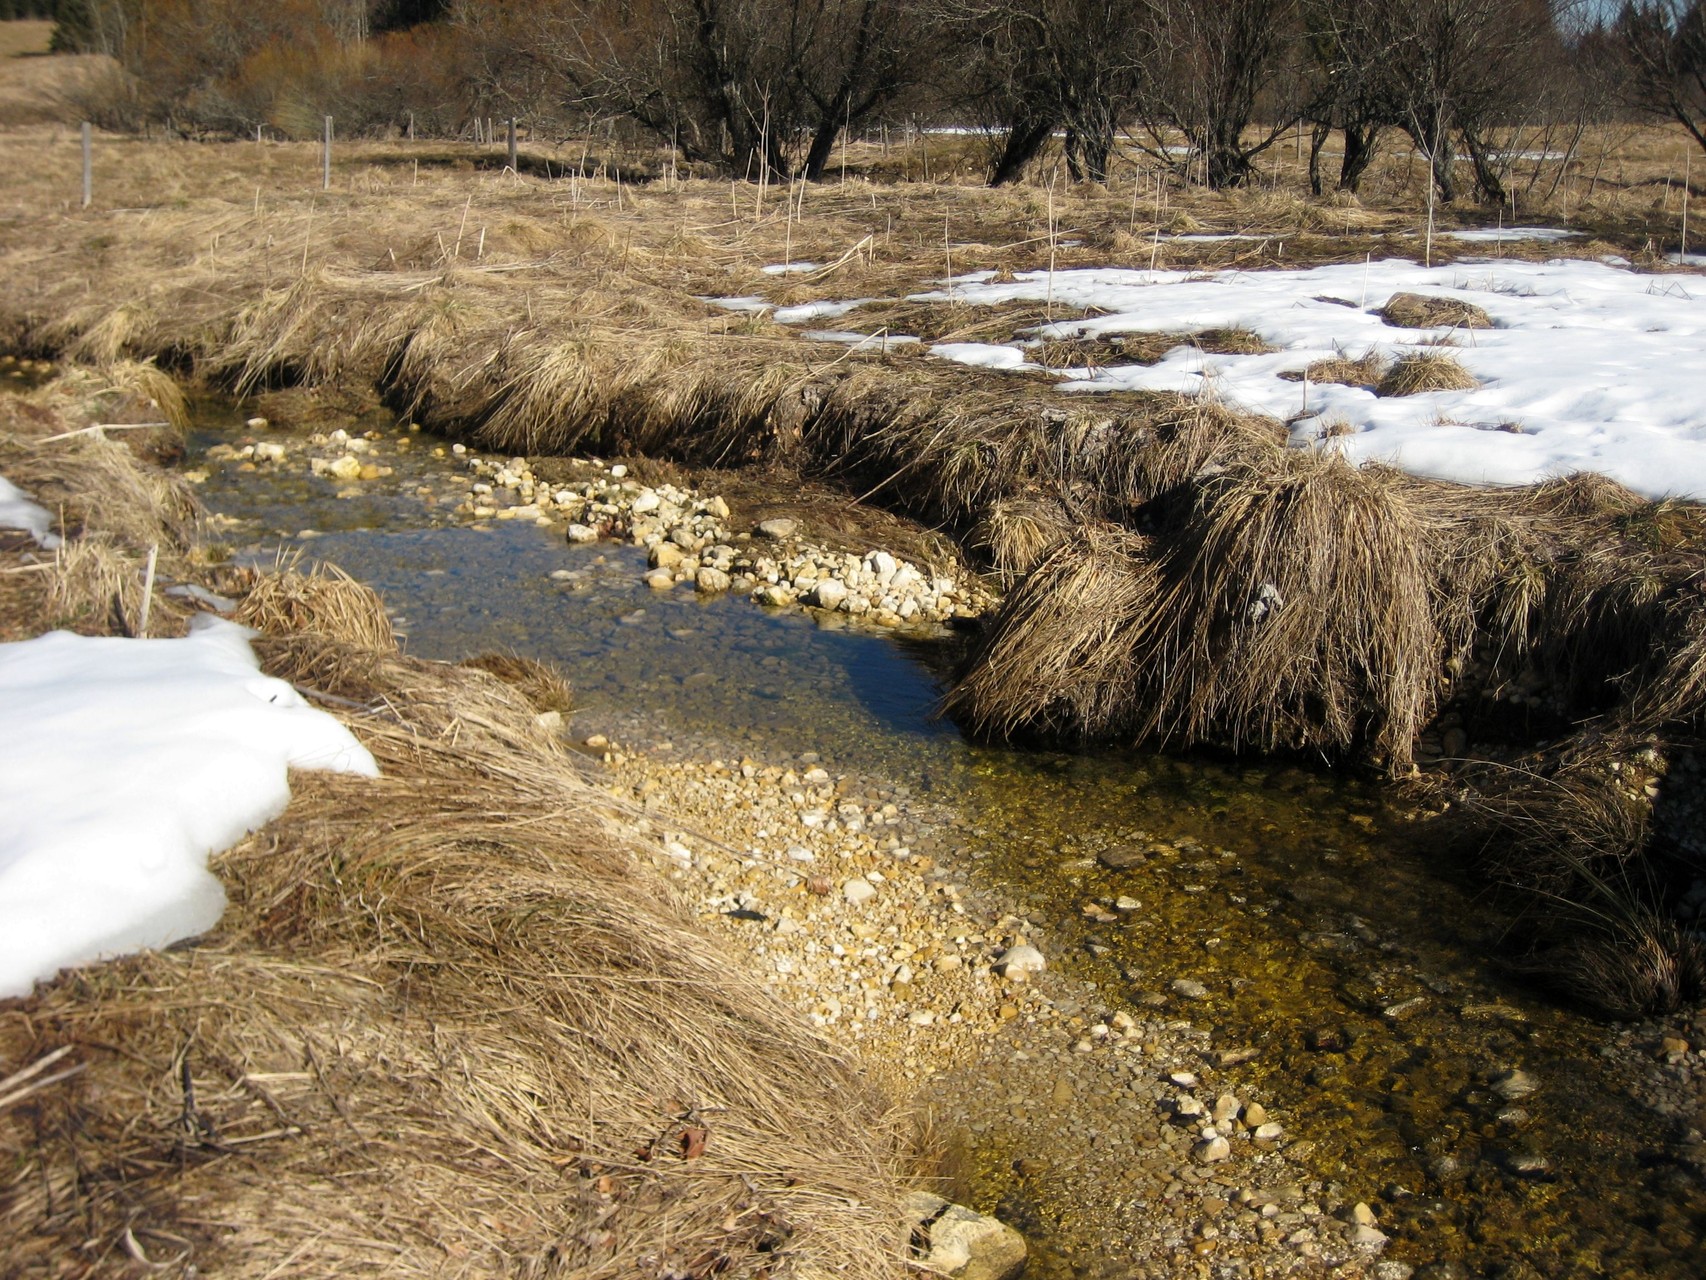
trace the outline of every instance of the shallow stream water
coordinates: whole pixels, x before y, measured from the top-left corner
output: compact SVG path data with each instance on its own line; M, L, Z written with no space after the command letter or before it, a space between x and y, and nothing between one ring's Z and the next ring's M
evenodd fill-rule
M676 734L712 739L769 759L817 751L828 768L899 780L919 799L955 810L968 877L1040 926L1053 964L1096 984L1113 1007L1163 1007L1213 1033L1214 1044L1255 1050L1242 1072L1287 1101L1290 1131L1313 1145L1297 1152L1319 1176L1379 1205L1390 1257L1430 1268L1426 1276L1697 1276L1706 1273L1706 1192L1696 1171L1673 1159L1668 1123L1629 1097L1632 1049L1616 1049L1617 1032L1508 975L1497 962L1505 921L1377 788L1288 762L1016 751L973 745L933 714L948 645L823 627L804 614L764 611L743 598L652 593L642 582L643 551L615 544L566 545L560 531L511 521L474 529L450 516L467 472L416 436L388 479L346 488L307 475L298 440L280 434L292 458L267 470L212 466L203 500L237 521L222 535L240 557L268 563L282 546L333 562L382 591L415 656L455 658L498 648L554 662L567 674L587 717L643 707ZM1035 1206L1004 1154L965 1170L973 1197L1038 1229L1071 1231L1070 1208ZM1085 900L1135 896L1144 908L1102 925L1084 916ZM1507 1101L1487 1086L1510 1067L1540 1082L1533 1096ZM1142 864L1113 873L1094 858L1114 843L1150 850ZM1045 1274L1072 1274L1071 1250L1044 1250ZM1171 991L1175 978L1201 983L1208 994L1186 1002ZM209 429L196 438L202 448L234 434Z

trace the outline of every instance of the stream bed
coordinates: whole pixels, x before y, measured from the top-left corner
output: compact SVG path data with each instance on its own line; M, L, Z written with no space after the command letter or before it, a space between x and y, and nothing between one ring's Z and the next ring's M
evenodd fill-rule
M1497 962L1507 921L1381 789L1301 763L1110 752L1082 755L977 746L933 714L955 641L876 634L756 606L743 597L648 590L643 549L614 543L566 544L561 529L508 520L475 527L453 513L468 486L467 467L431 438L403 434L377 424L389 476L354 484L309 475L299 435L260 433L287 446L287 461L261 468L207 463L202 500L231 521L216 533L240 559L267 565L285 548L334 563L382 592L414 656L452 659L500 649L555 663L575 687L577 731L639 708L681 740L702 739L773 758L816 752L827 769L890 778L957 819L938 856L956 859L979 891L1000 896L1039 930L1052 964L1123 1004L1160 1009L1251 1055L1239 1070L1287 1101L1295 1154L1322 1179L1379 1204L1388 1258L1416 1266L1418 1276L1697 1276L1706 1273L1706 1189L1699 1169L1679 1157L1679 1134L1706 1116L1662 1116L1632 1096L1655 1064L1647 1033L1592 1020L1511 975ZM987 1140L959 1171L966 1196L1017 1221L1041 1247L1030 1275L1092 1274L1083 1242L1095 1240L1094 1206L1059 1205L1014 1171L1020 1154ZM209 426L192 440L192 457L255 432ZM1093 905L1134 897L1144 908L1116 915Z

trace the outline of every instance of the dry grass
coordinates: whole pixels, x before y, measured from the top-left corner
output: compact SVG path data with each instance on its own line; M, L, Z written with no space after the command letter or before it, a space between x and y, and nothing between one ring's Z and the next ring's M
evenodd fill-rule
M1398 397L1435 392L1473 390L1481 384L1447 351L1436 347L1407 352L1399 356L1379 379L1375 389L1381 396Z
M1222 742L1235 747L1361 749L1378 758L1403 763L1436 704L1438 660L1445 646L1433 610L1425 525L1394 476L1373 468L1355 469L1332 456L1277 452L1259 462L1242 461L1194 483L1182 527L1158 540L1123 543L1105 536L1086 538L1058 549L1011 597L950 698L950 709L981 733L1126 737L1171 743ZM1091 677L1112 686L1092 698L1080 686ZM1093 664L1084 655L1098 646L1109 651Z
M1382 382L1387 369L1386 361L1377 350L1371 349L1360 356L1352 357L1341 352L1331 358L1314 361L1308 365L1305 375L1310 382L1319 384L1326 383L1374 388Z
M9 1274L427 1275L888 1277L904 1271L890 1113L854 1071L697 929L597 786L583 776L538 719L567 692L547 670L513 658L453 667L400 657L378 598L340 574L286 571L252 580L236 614L256 629L264 666L341 715L382 764L380 780L304 774L286 814L213 861L231 900L220 926L196 942L73 971L0 1008L0 1073L59 1054L71 1078L47 1077L0 1109L0 1156L9 1172L0 1214ZM128 450L88 435L54 442L66 420L32 403L8 401L0 463L29 462L40 485L57 457L68 504L87 513L49 572L7 575L0 582L67 576L82 552L133 582L138 554L120 535L168 529L175 512L129 513L125 529L105 529L95 491L128 467L132 494L152 486ZM47 590L0 598L42 622ZM114 451L100 473L73 467L88 449ZM7 570L30 560L29 552L2 552Z
M1650 745L1616 728L1589 724L1557 748L1506 764L1476 763L1461 774L1452 796L1490 874L1507 891L1532 950L1524 964L1599 1008L1619 1018L1689 1006L1706 996L1706 946L1677 926L1665 903L1678 886L1665 884L1664 857L1653 857L1653 810L1639 791L1648 773L1641 763Z
M52 19L26 19L0 22L0 59L47 55L50 46L54 25Z
M1275 350L1258 335L1248 330L1236 328L1212 328L1195 333L1188 338L1190 344L1201 350L1212 354L1235 355L1255 355L1268 354Z
M1076 525L1065 506L1056 499L999 499L974 533L970 542L985 558L1005 586L1010 588L1026 578L1056 546L1075 532Z
M1387 324L1404 329L1485 329L1493 327L1491 319L1484 310L1474 304L1446 297L1403 292L1392 296L1378 312Z
M383 652L397 647L390 619L377 595L334 566L316 564L305 572L292 568L282 568L259 578L245 594L232 618L266 635L308 636L336 640L353 649Z

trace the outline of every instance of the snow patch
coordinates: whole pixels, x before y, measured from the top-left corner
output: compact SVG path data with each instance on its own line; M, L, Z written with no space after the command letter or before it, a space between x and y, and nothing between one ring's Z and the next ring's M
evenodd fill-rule
M1007 344L937 344L932 355L995 369L1035 369L1019 342L1038 336L1091 338L1122 333L1247 328L1277 350L1263 355L1215 355L1182 346L1154 365L1108 365L1061 381L1067 391L1154 390L1213 394L1230 405L1291 422L1297 444L1315 444L1328 424L1350 432L1320 443L1359 461L1379 460L1418 474L1475 484L1523 484L1577 471L1602 473L1649 497L1680 496L1706 501L1706 401L1700 394L1700 354L1706 334L1706 293L1689 277L1641 273L1581 259L1534 263L1503 260L1430 268L1399 259L1301 269L1204 273L1110 269L1026 272L1008 283L954 281L952 298L963 305L1051 299L1064 312L1100 315L1057 321ZM1473 390L1381 398L1367 388L1295 381L1312 361L1373 350L1391 361L1427 339L1455 342L1451 353L1481 385ZM1460 299L1484 308L1496 327L1488 330L1401 330L1385 324L1376 311L1401 290ZM918 300L948 301L946 290L917 296Z
M1497 243L1507 241L1558 242L1579 237L1584 233L1569 229L1538 226L1508 226L1504 227L1455 229L1440 232L1440 236L1464 242L1481 243Z
M289 798L288 766L378 776L375 760L336 719L308 705L290 684L261 675L244 627L202 614L184 639L90 638L57 631L28 641L0 645L0 997L22 995L64 967L167 944L207 931L221 916L226 898L206 859L282 812Z
M60 538L51 532L51 514L4 477L0 475L0 529L21 530L30 534L39 546L50 550L60 545Z

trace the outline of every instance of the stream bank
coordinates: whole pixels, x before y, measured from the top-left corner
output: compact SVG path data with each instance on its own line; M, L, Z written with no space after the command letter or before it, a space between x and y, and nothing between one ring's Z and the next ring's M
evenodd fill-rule
M265 559L282 540L338 563L383 590L417 654L448 657L496 645L560 664L577 685L576 733L604 736L616 787L655 810L660 853L778 989L853 1045L934 1102L945 1165L978 1208L997 1209L1028 1229L1041 1275L1131 1274L1134 1268L1317 1269L1344 1257L1431 1273L1690 1275L1699 1269L1704 1204L1687 1134L1699 1131L1697 1050L1670 1061L1660 1031L1698 1043L1687 1026L1604 1029L1513 980L1491 963L1504 923L1379 793L1293 765L1123 754L1091 757L973 747L930 713L951 655L940 638L883 639L820 614L760 609L739 598L647 588L645 551L609 542L579 543L515 518L472 528L454 510L469 495L469 467L412 444L409 484L337 486L294 467L210 473L203 497L240 521L223 534L245 556ZM1252 1163L1200 1165L1178 1135L1211 1142L1177 1107L1192 1096L1210 1122L1223 1094L1282 1118L1272 1153L1230 1125ZM976 926L945 933L884 915L920 887L932 921L959 902ZM1041 981L1009 986L991 967L1003 949L1035 944L1051 966ZM845 860L859 876L812 872L844 861L818 842L871 832L871 804L898 828ZM1392 1242L1383 1256L1351 1248L1360 1202ZM876 889L871 921L854 913L845 888L856 877ZM858 804L866 831L848 833L841 804ZM1671 1107L1668 1117L1633 1102L1634 1091Z

